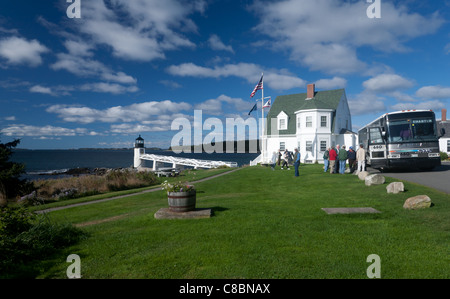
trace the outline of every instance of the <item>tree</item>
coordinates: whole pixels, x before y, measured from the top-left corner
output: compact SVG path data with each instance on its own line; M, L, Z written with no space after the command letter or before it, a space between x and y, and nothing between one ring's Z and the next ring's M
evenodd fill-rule
M16 147L20 142L19 138L13 141L6 143L0 143L0 197L9 198L15 197L21 193L22 188L30 186L26 181L27 180L20 179L20 176L25 173L25 165L21 163L18 163L10 161L10 158L12 154L12 149Z

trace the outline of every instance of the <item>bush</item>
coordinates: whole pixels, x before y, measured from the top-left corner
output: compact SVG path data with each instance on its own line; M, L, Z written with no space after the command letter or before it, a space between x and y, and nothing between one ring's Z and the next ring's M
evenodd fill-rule
M78 228L74 227L70 224L58 224L54 223L45 215L36 215L30 212L25 207L15 207L5 206L0 208L0 278L6 278L19 277L23 275L22 273L30 270L28 265L30 261L47 257L59 250L75 243L87 236L85 232Z
M449 159L448 158L448 154L445 152L440 152L440 155L441 161Z

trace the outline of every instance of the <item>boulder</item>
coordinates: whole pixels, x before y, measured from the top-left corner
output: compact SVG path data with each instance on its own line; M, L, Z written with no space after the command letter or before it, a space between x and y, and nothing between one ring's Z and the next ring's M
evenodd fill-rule
M403 207L403 208L408 209L416 209L429 208L431 205L431 199L426 195L419 195L407 199L404 204Z
M392 182L394 183L390 183L386 188L388 193L398 194L400 192L404 192L404 184L401 182Z
M362 171L358 173L358 178L361 180L365 180L365 179L369 174L370 173L366 171Z
M377 185L384 184L385 182L385 177L379 174L373 174L365 177L365 184L366 186Z

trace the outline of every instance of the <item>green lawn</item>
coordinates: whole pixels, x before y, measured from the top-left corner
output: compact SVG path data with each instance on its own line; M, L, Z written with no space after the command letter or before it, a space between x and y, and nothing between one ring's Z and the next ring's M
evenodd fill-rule
M208 219L156 220L153 213L167 206L167 196L161 191L52 212L48 215L55 221L67 221L82 226L89 234L88 238L52 258L34 265L38 278L66 278L66 256L77 253L81 258L81 273L83 278L310 278L367 278L366 271L371 264L365 260L371 253L381 257L381 278L450 278L450 196L419 185L405 182L406 192L399 194L386 194L386 185L395 180L387 177L384 185L367 187L355 176L323 173L320 165L301 165L299 178L294 177L293 167L290 171L260 167L248 167L215 179L197 184L197 208L213 208L214 216ZM328 215L320 209L332 207L374 207L381 214ZM428 194L434 203L430 209L412 211L403 209L403 202L410 196Z

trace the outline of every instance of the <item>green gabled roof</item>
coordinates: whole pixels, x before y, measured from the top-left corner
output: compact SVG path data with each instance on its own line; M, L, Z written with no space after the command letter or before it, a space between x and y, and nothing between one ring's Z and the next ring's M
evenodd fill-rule
M306 93L278 96L273 103L271 108L267 116L268 121L273 118L276 119L280 112L283 111L289 116L288 124L288 129L286 130L279 131L279 135L296 134L296 119L295 112L300 110L319 109L331 109L336 110L342 97L345 93L345 89L335 89L337 90L322 91L316 92L313 99L306 100L307 96ZM271 122L267 121L267 132L271 132Z

